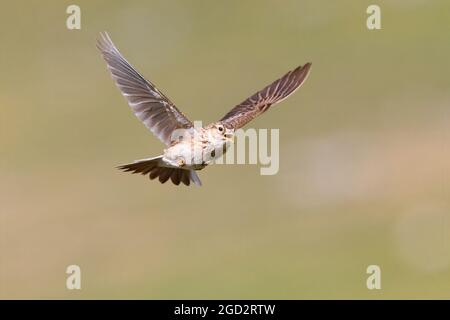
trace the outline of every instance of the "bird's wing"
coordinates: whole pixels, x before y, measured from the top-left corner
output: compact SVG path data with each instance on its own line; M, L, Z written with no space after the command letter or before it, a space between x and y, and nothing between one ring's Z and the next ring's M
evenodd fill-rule
M282 77L236 106L225 115L220 121L227 127L237 129L242 127L253 119L267 110L272 105L285 99L297 89L300 87L307 77L312 63L308 63L303 66L300 66L293 70L288 72Z
M109 35L106 33L101 33L101 37L97 42L97 46L106 62L114 80L129 104L134 113L145 125L151 132L167 145L170 145L172 132L176 129L193 127L192 122L188 120L184 114L165 96L156 87L137 72L127 61L121 54L110 39Z

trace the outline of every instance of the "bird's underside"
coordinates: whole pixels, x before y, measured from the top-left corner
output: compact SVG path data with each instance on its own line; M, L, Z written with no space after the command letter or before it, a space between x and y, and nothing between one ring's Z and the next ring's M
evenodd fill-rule
M158 179L162 184L170 179L176 185L182 183L189 186L191 182L197 185L201 185L201 181L195 171L204 168L220 155L212 152L212 150L225 150L232 140L235 130L242 127L256 117L268 110L270 106L285 99L299 88L306 79L312 64L310 62L291 71L237 105L218 121L198 130L194 128L193 123L161 92L134 69L121 54L111 40L107 33L101 33L97 46L106 62L113 79L124 96L135 115L157 137L167 146L163 155L153 158L138 160L132 163L117 167L124 171L149 175L150 179ZM178 140L179 134L187 131L190 145L186 144L186 140ZM200 160L192 155L199 153L203 156ZM187 152L189 145L193 151L202 148L197 152Z

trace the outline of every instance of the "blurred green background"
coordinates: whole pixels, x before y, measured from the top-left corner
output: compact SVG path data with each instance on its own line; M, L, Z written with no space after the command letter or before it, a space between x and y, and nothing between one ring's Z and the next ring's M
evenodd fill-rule
M1 4L0 27L0 298L191 298L254 298L258 299L343 298L450 298L450 80L449 1L416 0L376 1L382 11L382 31L369 31L366 27L366 8L374 1L90 1L21 1ZM215 121L236 104L297 65L313 61L311 76L297 93L250 124L256 128L280 128L280 172L275 176L261 176L257 165L212 166L199 173L204 187L178 187L119 172L114 166L161 153L163 146L133 115L112 80L94 44L100 31L108 31L119 49L134 66L173 100L192 120ZM382 267L382 290L366 289L366 267L373 264ZM67 265L78 264L82 271L82 290L66 290ZM66 29L66 7L72 3L81 6L81 30Z

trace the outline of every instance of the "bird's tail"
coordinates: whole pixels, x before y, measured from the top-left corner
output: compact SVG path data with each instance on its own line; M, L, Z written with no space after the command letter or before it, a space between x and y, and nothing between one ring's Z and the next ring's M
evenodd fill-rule
M163 156L159 156L157 157L139 160L137 160L132 163L119 166L117 168L126 172L139 173L145 175L149 174L149 178L153 180L158 177L161 183L165 183L170 178L175 185L179 185L181 182L188 186L189 186L191 181L198 186L201 186L201 182L198 176L194 170L184 169L171 167L167 167L162 160Z

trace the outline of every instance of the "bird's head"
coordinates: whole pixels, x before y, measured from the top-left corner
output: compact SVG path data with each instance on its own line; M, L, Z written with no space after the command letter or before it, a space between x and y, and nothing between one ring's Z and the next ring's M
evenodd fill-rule
M221 141L225 143L230 142L233 140L234 134L234 129L225 127L221 122L217 122L211 124L207 126L208 134L209 132L210 137L217 141Z

